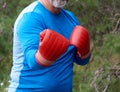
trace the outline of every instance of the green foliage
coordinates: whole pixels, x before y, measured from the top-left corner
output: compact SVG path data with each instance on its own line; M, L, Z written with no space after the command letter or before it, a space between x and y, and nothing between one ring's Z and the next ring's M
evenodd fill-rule
M103 92L104 89L105 91L105 87L107 88L105 92L119 92L120 88L118 87L120 84L120 80L118 76L120 76L120 75L114 76L115 72L118 72L118 75L120 70L119 71L120 63L119 65L120 57L120 50L119 52L120 45L119 40L120 42L120 33L116 34L105 34L102 39L103 39L103 45L100 45L100 47L96 41L95 46L94 44L93 49L91 59L89 64L83 67L77 65L76 64L74 68L73 85L73 92ZM118 66L118 70L113 66L117 65ZM94 85L96 85L97 90L96 90ZM95 42L91 42L91 44L93 43Z
M69 0L69 1L65 8L73 12L80 21L81 25L85 26L89 30L91 38L91 48L92 54L91 59L89 64L85 66L79 66L75 64L75 66L73 72L74 72L73 79L73 92L97 92L95 88L96 87L91 84L96 84L98 88L99 92L103 92L104 88L108 85L107 91L105 92L119 92L120 81L119 77L116 78L115 76L111 75L111 69L113 69L113 66L117 64L120 60L120 34L118 31L120 30L119 26L120 12L120 0L84 0ZM13 28L15 20L24 7L25 7L29 4L35 0L12 0L14 1L8 0L0 0L0 43L1 41L0 48L0 92L6 92L6 87L8 86L9 82L9 75L12 63L12 46ZM109 79L108 75L110 75L110 81L106 80Z
M81 0L71 0L66 7L68 9L72 11L77 17L80 21L83 26L87 27L90 33L91 37L91 42L92 56L89 65L82 67L75 65L74 69L73 84L73 92L99 92L94 89L96 88L90 86L93 79L96 75L94 73L101 68L105 70L97 77L96 81L95 81L99 91L100 92L103 92L105 86L109 84L108 89L107 88L106 92L118 92L120 89L118 86L120 85L120 82L118 77L117 79L113 77L110 78L110 81L107 81L107 76L111 71L111 70L115 64L117 64L120 60L120 34L111 34L115 28L120 17L120 7L119 5L120 1L118 0L109 0L109 2L106 0L103 1L99 0L89 0L85 1ZM119 25L118 28L116 31L119 31ZM68 8L71 7L73 8Z
M17 8L18 8L19 3L19 1L22 6L22 1L23 0L18 1L16 0L11 2L11 0L1 0L0 3L0 43L1 41L0 48L0 92L6 92L6 88L7 88L9 84L9 80L10 72L12 64L12 38L13 28L14 22L19 12ZM27 3L23 2L24 3L22 7L19 6L19 11L21 7L21 11L22 10L24 5L24 7L27 6L28 3L29 3L31 2L26 1Z

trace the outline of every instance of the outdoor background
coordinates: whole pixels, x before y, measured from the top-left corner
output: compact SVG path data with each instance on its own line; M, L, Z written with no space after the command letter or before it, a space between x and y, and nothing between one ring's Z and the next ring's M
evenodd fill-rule
M84 66L79 66L75 64L74 70L73 81L73 92L120 92L120 0L69 0L69 2L66 6L65 8L73 12L79 20L83 26L84 26L89 30L91 39L91 50L92 54L91 57L90 62L88 65ZM9 76L12 64L12 43L13 31L13 27L15 20L20 12L22 11L22 9L35 0L0 0L0 92L6 92L7 88L9 84Z

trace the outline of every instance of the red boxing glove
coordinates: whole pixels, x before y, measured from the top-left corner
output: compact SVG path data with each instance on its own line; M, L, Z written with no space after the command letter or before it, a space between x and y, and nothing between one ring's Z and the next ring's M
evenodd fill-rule
M82 26L76 26L73 30L73 31L70 38L70 44L75 46L77 49L77 53L81 59L84 59L88 57L90 53L90 39L89 34L87 30L87 29Z
M66 38L54 31L49 29L47 29L43 31L40 33L40 42L38 50L36 54L35 55L37 61L40 65L44 66L48 66L54 63L54 61L62 55L67 50L69 43L69 42Z

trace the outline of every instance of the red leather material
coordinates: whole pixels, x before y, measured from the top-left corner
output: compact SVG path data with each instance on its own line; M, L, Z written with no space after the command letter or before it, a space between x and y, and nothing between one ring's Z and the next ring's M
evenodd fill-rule
M69 42L66 38L54 31L49 29L47 29L43 31L40 33L40 41L39 48L37 53L36 58L39 63L44 65L46 66L50 65L66 51L68 47L69 43ZM43 58L40 58L41 57Z
M78 52L77 52L79 55L79 57L83 58L83 59L87 57L90 52L90 39L88 30L82 26L76 26L73 30L73 31L70 38L70 44L75 46L76 47Z

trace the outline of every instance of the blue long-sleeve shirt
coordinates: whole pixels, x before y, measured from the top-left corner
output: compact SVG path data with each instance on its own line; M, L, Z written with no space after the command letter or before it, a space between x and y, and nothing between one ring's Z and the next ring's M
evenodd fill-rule
M73 29L76 25L80 25L78 21L72 13L66 10L62 9L61 10L59 14L54 14L52 13L43 6L39 1L35 1L23 10L18 17L15 23L14 28L13 50L13 66L11 72L11 81L8 92L72 92L72 79L73 63L75 62L80 65L84 65L88 63L90 57L86 58L88 59L83 60L77 57L76 52L76 48L73 46L69 46L68 50L60 57L50 66L46 67L42 67L42 66L38 64L35 58L35 54L39 46L39 33L45 29L51 29L57 32L62 35L67 39L69 40L71 33Z

